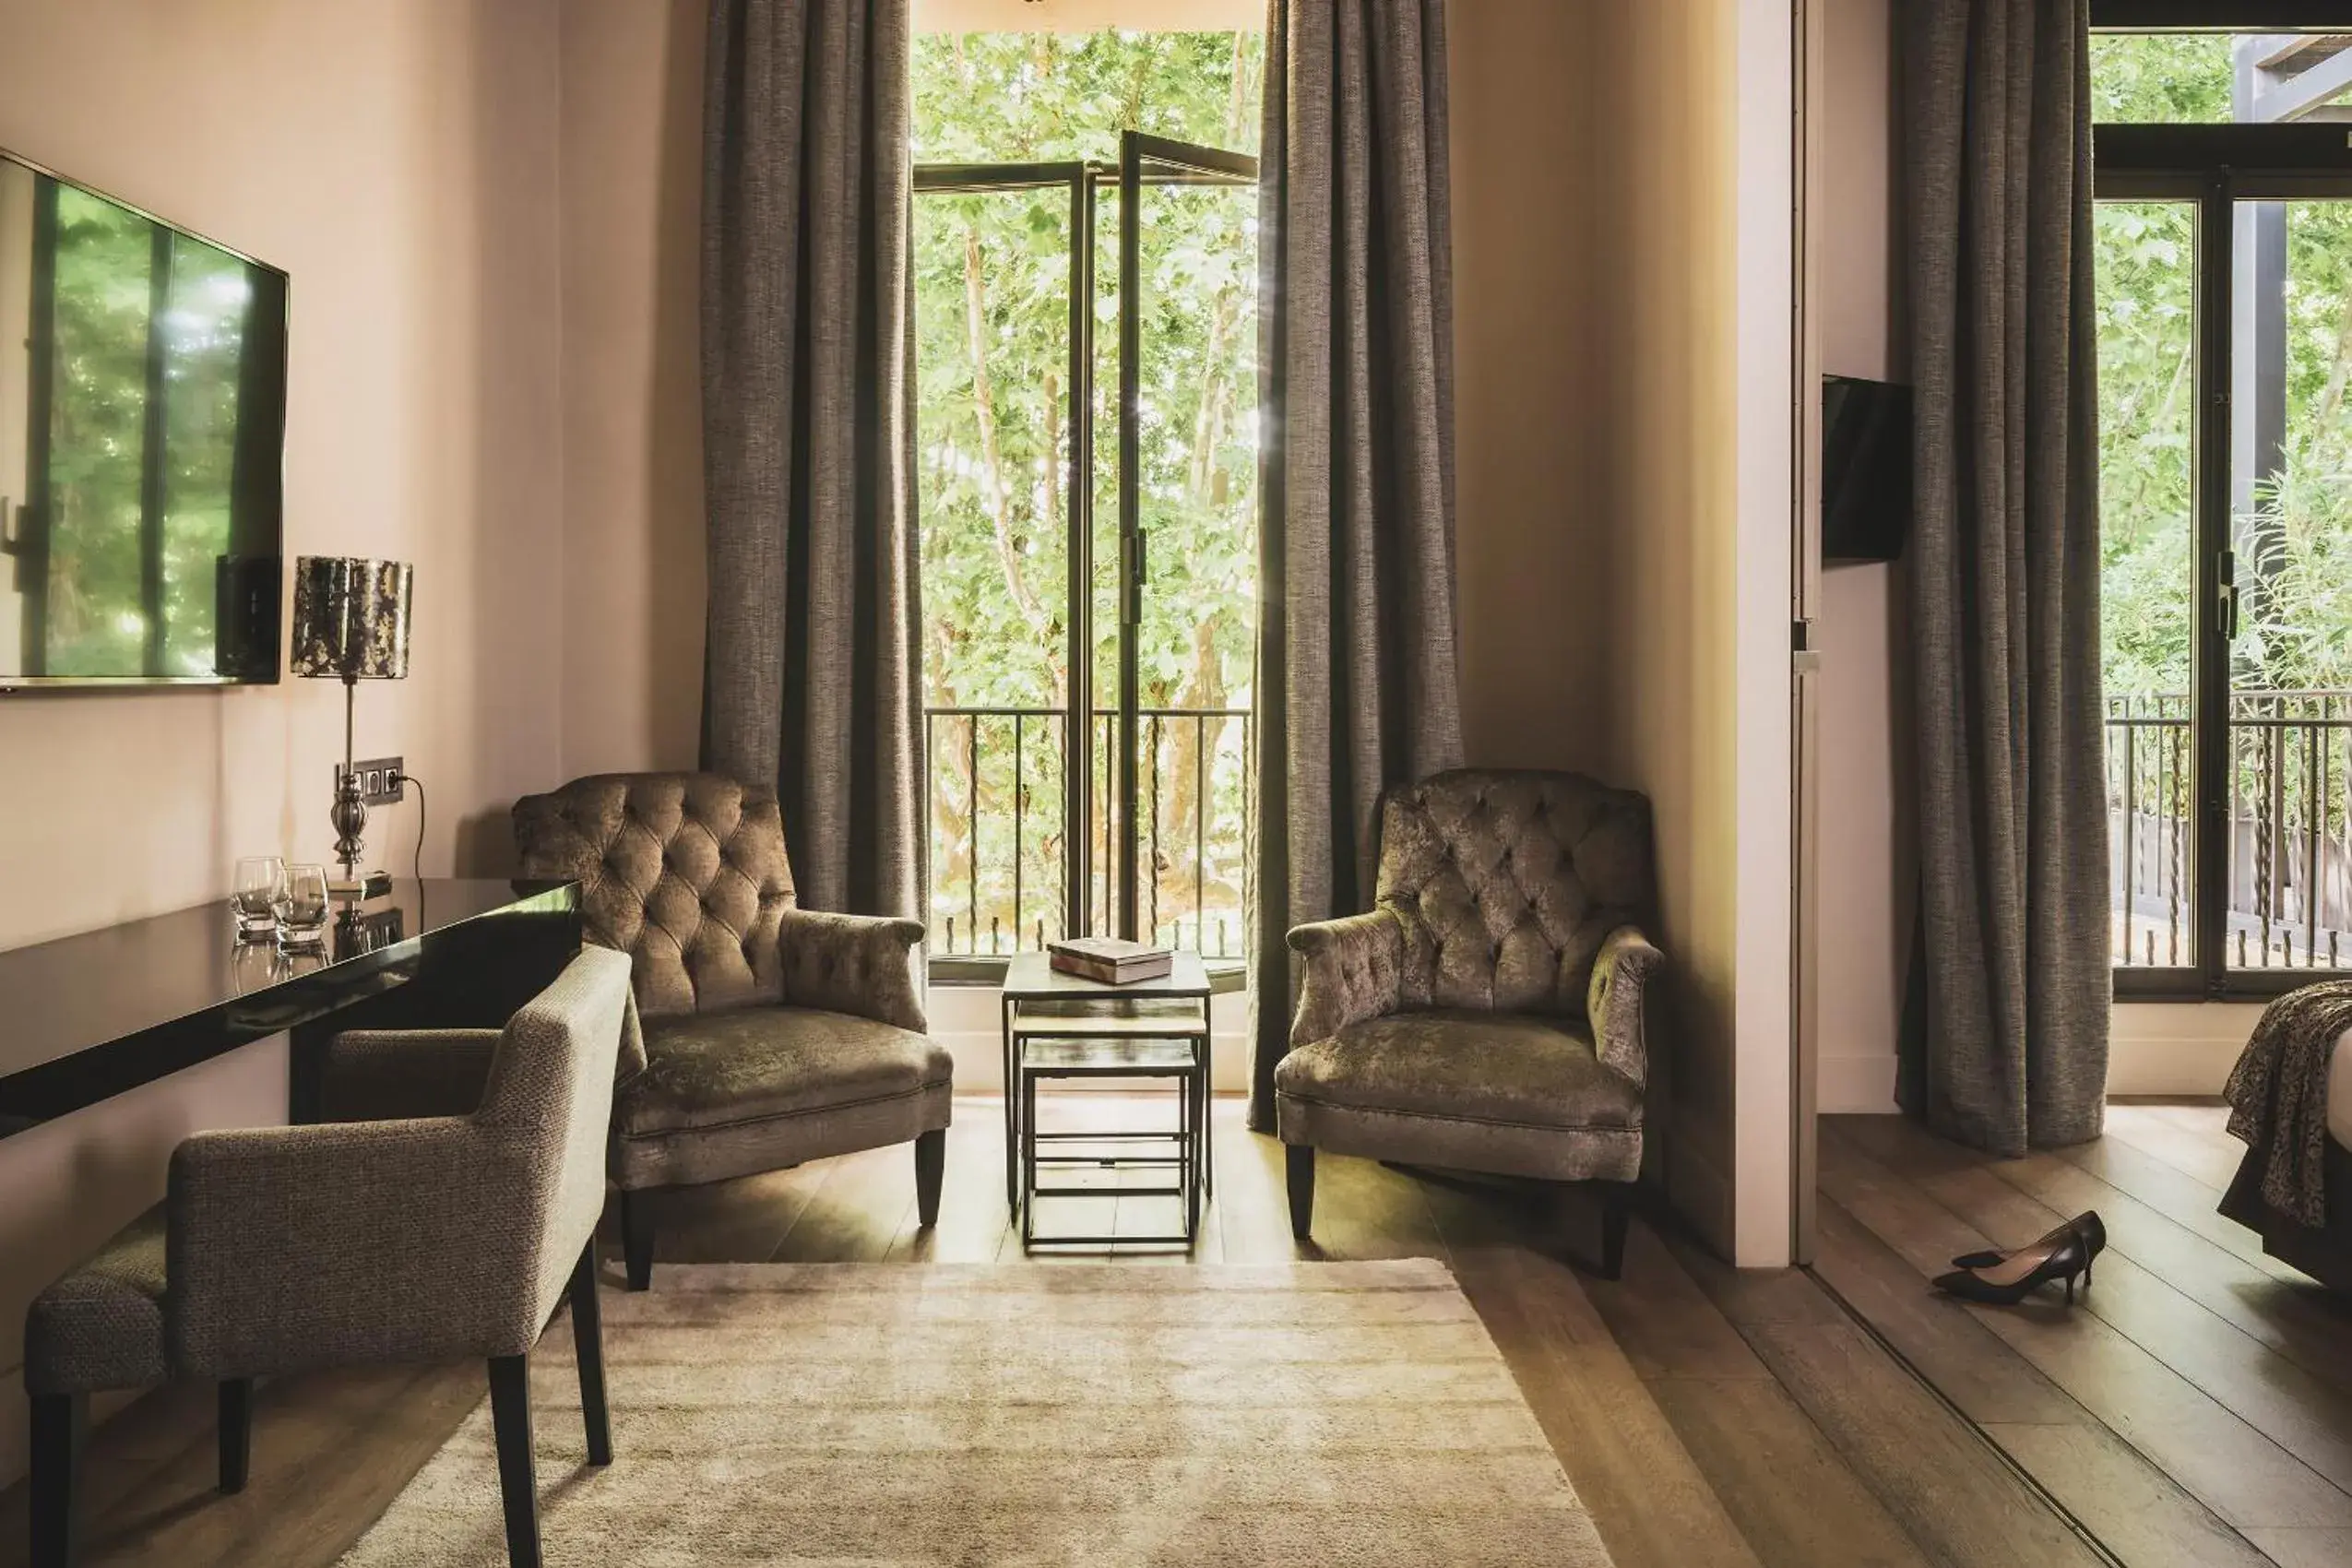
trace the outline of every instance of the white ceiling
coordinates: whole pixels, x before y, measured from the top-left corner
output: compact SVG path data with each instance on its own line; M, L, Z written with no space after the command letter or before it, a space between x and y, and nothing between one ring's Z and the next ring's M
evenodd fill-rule
M1265 0L912 0L916 30L926 32L1030 31L1089 31L1114 26L1146 30L1253 31L1263 28L1266 12Z

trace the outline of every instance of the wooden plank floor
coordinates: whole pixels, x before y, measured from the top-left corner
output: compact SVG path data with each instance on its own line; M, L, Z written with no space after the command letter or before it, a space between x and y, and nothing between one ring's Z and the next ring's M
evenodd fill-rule
M1923 1389L1806 1274L1731 1271L1681 1239L1637 1223L1622 1281L1605 1284L1564 1262L1597 1246L1598 1216L1581 1197L1549 1208L1520 1195L1335 1158L1320 1161L1316 1243L1301 1250L1288 1234L1280 1146L1242 1128L1238 1102L1218 1106L1217 1197L1192 1262L1431 1256L1449 1261L1496 1340L1621 1568L2085 1568L2101 1561L1979 1435ZM259 1390L251 1486L235 1499L213 1494L209 1390L154 1392L96 1433L89 1458L88 1568L327 1565L356 1538L484 1395L480 1367L361 1369L275 1381ZM1003 1200L1001 1109L992 1099L959 1103L940 1225L917 1229L910 1151L890 1148L664 1197L659 1256L663 1261L1018 1260ZM0 1566L23 1562L26 1489L0 1494ZM1120 1230L1160 1226L1166 1214L1105 1188ZM1143 1105L1095 1096L1075 1102L1079 1118L1143 1115ZM2085 1474L2101 1479L2113 1456L2092 1450ZM2050 1413L2027 1404L2002 1407L2028 1418Z
M2352 1304L2263 1254L2257 1237L2215 1212L2239 1154L2217 1102L2119 1102L2109 1107L2107 1136L2089 1145L2006 1161L1961 1148L1899 1117L1823 1117L1818 1277L2126 1564L2352 1564ZM1971 1306L1932 1293L1927 1283L1954 1254L1987 1245L2017 1246L2083 1209L2097 1209L2110 1235L2090 1290L2070 1310L2056 1290L2014 1308Z

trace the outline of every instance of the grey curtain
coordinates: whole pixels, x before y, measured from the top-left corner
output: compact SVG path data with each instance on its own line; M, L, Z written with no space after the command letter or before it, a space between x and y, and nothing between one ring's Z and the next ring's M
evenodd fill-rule
M922 853L920 777L920 614L913 466L908 0L710 0L706 76L702 340L709 591L703 749L706 767L778 788L801 902L817 909L907 915L918 912Z
M1256 691L1260 717L1253 978L1252 1126L1272 1128L1272 1071L1286 1049L1295 980L1284 939L1290 925L1366 909L1374 887L1375 812L1381 790L1461 762L1455 624L1453 384L1443 0L1270 0L1261 184L1262 607Z
M1904 57L1915 417L1915 530L1910 559L1919 778L1924 1043L1908 1105L1945 1135L2004 1155L2094 1137L2101 1129L2108 1034L2108 873L2101 710L2087 0L1906 0Z

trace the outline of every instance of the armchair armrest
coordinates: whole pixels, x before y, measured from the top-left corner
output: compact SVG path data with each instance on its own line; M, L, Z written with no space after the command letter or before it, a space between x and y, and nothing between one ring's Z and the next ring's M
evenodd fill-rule
M172 1158L168 1186L167 1333L175 1365L198 1375L231 1377L352 1361L517 1354L529 1348L541 1325L531 1283L541 1271L536 1259L517 1260L513 1249L536 1243L533 1182L514 1154L500 1150L469 1119L440 1118L211 1132L184 1140Z
M469 1115L479 1107L501 1034L495 1029L348 1030L330 1039L322 1063L319 1109L322 1122L349 1123Z
M789 1005L811 1007L864 1017L921 1033L928 1028L910 950L925 937L925 927L912 920L788 909L781 915L778 933L783 1000Z
M1587 992L1587 1014L1599 1062L1639 1085L1645 1083L1648 1066L1645 1026L1644 992L1649 977L1664 960L1664 955L1635 926L1623 925L1610 932L1597 956Z
M1400 1006L1405 949L1404 925L1393 911L1384 909L1362 914L1301 925L1289 932L1287 944L1305 960L1301 992L1290 1035L1294 1048L1329 1038L1349 1024L1385 1016Z

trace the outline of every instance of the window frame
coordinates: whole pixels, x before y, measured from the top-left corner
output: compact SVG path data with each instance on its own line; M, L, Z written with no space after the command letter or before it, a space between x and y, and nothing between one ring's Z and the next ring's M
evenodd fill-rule
M2231 968L2227 943L2232 824L2227 808L2230 748L2230 689L2231 484L2234 215L2239 201L2318 197L2352 200L2352 126L2339 121L2278 124L2099 124L2093 126L2093 199L2195 202L2197 208L2193 562L2197 626L2192 671L2192 964L2179 966L2111 965L2113 994L2120 1002L2262 1001L2351 969ZM2168 6L2151 0L2093 1L2093 27L2106 31L2100 18L2125 12L2142 18L2192 11L2215 19L2167 27L2144 19L2133 30L2352 30L2352 6L2307 7L2298 15L2332 11L2346 17L2342 26L2275 26L2276 6Z
M1095 929L1094 877L1107 869L1106 893L1122 937L1135 939L1140 885L1138 798L1140 694L1135 635L1149 567L1139 503L1140 194L1146 185L1205 184L1254 186L1261 168L1256 157L1130 131L1122 132L1120 160L917 164L912 174L913 197L1068 189L1071 249L1068 361L1067 636L1063 784L1063 901L1073 926L1082 932ZM1118 238L1120 362L1115 391L1120 439L1117 689L1110 708L1098 708L1095 675L1095 398L1102 391L1094 307L1099 267L1099 197L1104 189L1116 189L1122 197ZM1010 955L969 953L930 955L927 972L933 984L1001 985ZM1105 805L1110 823L1095 820L1095 719L1105 711L1114 716L1111 758L1116 783ZM1243 967L1232 959L1208 960L1213 991L1241 990ZM1111 867L1093 864L1094 835L1106 827ZM927 835L931 773L927 726L922 766Z

